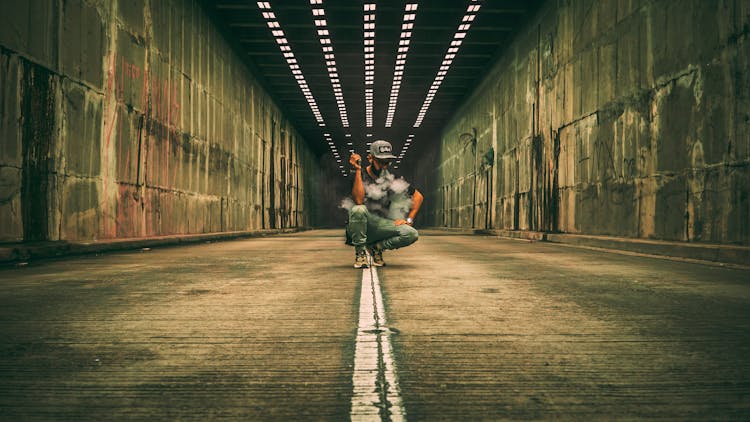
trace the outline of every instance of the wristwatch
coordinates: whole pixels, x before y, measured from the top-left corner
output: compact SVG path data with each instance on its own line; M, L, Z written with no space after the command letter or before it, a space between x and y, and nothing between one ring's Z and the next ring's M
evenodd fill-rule
M412 225L413 223L413 219L411 217L407 217L406 222L408 223L406 224Z

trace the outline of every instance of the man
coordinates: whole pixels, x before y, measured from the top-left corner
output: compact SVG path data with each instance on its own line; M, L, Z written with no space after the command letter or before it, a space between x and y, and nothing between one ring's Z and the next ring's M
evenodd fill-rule
M401 178L397 178L389 171L390 161L396 158L392 153L392 145L383 139L372 142L367 158L370 164L363 170L361 166L361 157L355 153L351 154L349 162L354 169L354 180L352 190L352 198L355 205L349 210L349 221L347 225L347 236L355 249L355 259L354 268L368 268L366 248L370 251L374 266L384 266L383 250L405 247L415 242L418 238L418 231L412 227L415 218L423 202L423 195L413 187L409 185Z

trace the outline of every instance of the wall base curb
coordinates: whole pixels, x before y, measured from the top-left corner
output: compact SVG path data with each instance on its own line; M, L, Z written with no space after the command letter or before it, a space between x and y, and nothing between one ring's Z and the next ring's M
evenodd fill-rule
M621 237L541 232L521 230L493 229L467 229L434 227L429 229L442 230L459 234L469 234L493 236L534 241L543 241L574 246L609 250L615 252L619 251L649 255L667 258L674 258L744 266L750 266L750 246L666 241Z
M218 241L292 233L309 230L301 227L301 228L255 230L251 231L223 232L199 234L190 234L170 235L155 237L117 239L93 241L60 241L17 243L0 245L0 265L14 264L33 260L55 258L76 255L94 254L135 249L168 246L215 241Z
M661 241L656 240L606 236L581 235L549 233L546 236L546 241L572 245L624 251L652 255L676 258L681 258L702 261L708 261L746 266L750 265L750 246L697 243Z

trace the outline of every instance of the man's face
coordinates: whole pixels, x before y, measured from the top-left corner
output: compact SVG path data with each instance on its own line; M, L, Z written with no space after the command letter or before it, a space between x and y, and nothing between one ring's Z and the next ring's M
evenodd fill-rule
M371 160L377 169L379 170L383 168L386 168L390 165L391 159L381 159L371 156Z

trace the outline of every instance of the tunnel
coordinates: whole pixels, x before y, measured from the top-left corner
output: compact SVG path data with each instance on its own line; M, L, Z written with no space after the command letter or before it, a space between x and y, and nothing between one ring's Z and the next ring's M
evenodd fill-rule
M343 420L364 421L447 420L748 420L750 415L750 4L745 0L0 0L0 420Z

